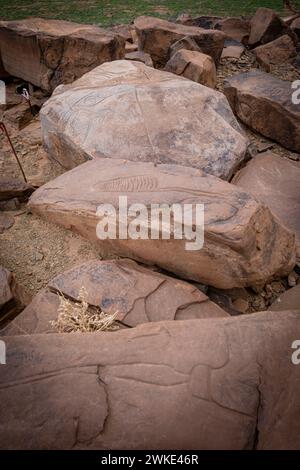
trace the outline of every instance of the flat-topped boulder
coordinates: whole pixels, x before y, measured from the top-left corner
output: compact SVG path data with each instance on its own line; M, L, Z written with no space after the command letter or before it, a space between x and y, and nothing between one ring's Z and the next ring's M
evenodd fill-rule
M252 129L273 140L290 150L300 152L300 108L298 104L294 104L292 100L293 91L291 82L282 80L268 73L257 70L235 75L226 80L224 90L233 110L237 117Z
M59 87L41 109L41 119L43 138L50 155L67 170L87 160L100 157L111 158L121 158L137 161L150 161L158 163L172 163L194 167L228 180L245 157L248 141L233 114L225 96L221 93L173 74L153 69L139 62L125 60L106 63L93 70L72 84Z
M55 326L50 322L57 321L61 295L72 301L77 301L80 296L80 292L83 287L86 293L85 300L89 306L94 307L107 314L112 315L117 313L116 320L124 326L131 327L144 323L165 320L179 320L224 317L229 315L211 300L196 287L186 282L164 275L141 266L131 260L114 260L106 261L92 260L59 275L48 283L48 287L39 293L35 297L22 313L1 332L2 335L9 335L47 333L55 332Z
M219 62L224 44L225 35L221 31L215 30L208 30L201 28L174 23L158 18L146 16L142 16L135 19L134 24L137 33L140 49L150 54L155 66L163 66L169 58L169 50L172 44L182 38L187 36L193 38L202 52L211 56L217 64L218 60Z
M6 366L1 366L0 385L0 448L7 449L180 449L300 449L300 391L299 370L291 361L293 350L291 346L300 327L300 312L268 312L232 318L227 318L150 323L122 331L84 334L25 335L6 337Z
M200 52L191 50L181 49L173 55L167 63L164 70L189 79L206 86L213 88L215 88L217 79L216 68L213 59L209 56Z
M51 20L39 18L30 18L25 20L13 21L0 21L0 47L3 65L5 70L12 75L23 79L41 88L49 93L58 85L62 83L70 83L88 71L105 62L123 58L125 53L125 40L116 33L91 25L86 25L58 20Z
M244 190L250 192L255 197L267 205L284 226L291 231L295 233L298 250L298 255L300 260L300 166L300 162L295 162L270 152L265 152L255 157L241 170L236 174L232 182Z
M150 163L139 163L122 160L98 159L86 163L60 176L37 190L31 198L29 204L30 210L46 219L75 231L93 242L100 244L104 253L113 254L134 259L150 264L155 264L184 278L190 279L221 288L262 285L275 275L281 276L290 272L295 262L295 248L294 235L281 226L266 207L247 193L228 183L197 170L177 165L157 165ZM187 221L181 234L183 239L174 237L174 232L178 233L174 224L170 223L149 235L148 219L154 205L163 203L168 205L179 204L183 214L187 203L192 205L193 218ZM134 216L119 220L119 196L125 196L128 209L133 204L144 204L146 213L140 222L140 226L147 238L141 239L131 234L134 229ZM112 230L108 238L99 237L98 224L106 223L106 217L98 211L96 216L97 208L103 204L110 204L108 211L116 212L116 218L112 218ZM196 204L204 204L204 244L202 249L203 226L201 217L196 216ZM125 228L125 235L119 236L121 223ZM187 243L188 239L196 241L194 247ZM180 217L176 215L171 220L180 221ZM152 216L155 223L155 210Z

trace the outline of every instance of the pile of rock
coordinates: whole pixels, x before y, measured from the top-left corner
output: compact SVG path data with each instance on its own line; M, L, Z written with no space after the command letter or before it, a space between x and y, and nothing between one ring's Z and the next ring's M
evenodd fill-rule
M28 209L48 221L80 234L100 247L105 259L86 262L56 276L36 295L26 308L0 331L7 346L7 364L0 378L0 448L151 449L300 449L298 355L294 342L300 329L299 272L300 248L300 163L270 152L251 152L247 131L238 122L291 150L300 153L300 111L292 101L292 84L271 74L274 66L297 59L298 38L297 19L286 23L274 11L260 7L252 18L180 17L176 23L150 17L138 17L132 26L121 25L105 30L92 26L36 19L0 23L0 47L4 71L53 93L41 108L41 132L50 159L58 163L64 173L37 189L29 200ZM176 238L174 229L167 237L165 224L158 225L156 236L151 238L148 225L152 209L163 204L171 209L204 204L204 218L188 219L188 231ZM114 237L102 239L97 235L98 224L109 223L98 207L117 208L121 197L139 212L139 231L147 230L148 237L130 237L132 213L122 223L127 236L120 236L120 215L111 220ZM241 73L226 80L223 93L216 90L219 60L238 59L246 49L256 56L258 66L264 69ZM239 298L242 292L259 292L267 283L281 279L291 288L266 306L270 310L249 315L247 298ZM80 307L89 318L110 317L114 331L102 331L102 326L86 333L78 313ZM0 268L1 306L9 306L14 296L11 273ZM0 181L0 198L27 197L29 187L6 188ZM76 324L77 334L66 334L72 327L59 328L62 314ZM222 299L235 291L235 305L222 305ZM199 246L187 250L187 244L198 242ZM191 243L190 232L200 235ZM21 61L17 52L24 49Z

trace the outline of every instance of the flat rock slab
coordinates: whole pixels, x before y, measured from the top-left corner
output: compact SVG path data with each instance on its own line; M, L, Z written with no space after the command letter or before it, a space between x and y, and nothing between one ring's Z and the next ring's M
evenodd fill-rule
M293 91L291 82L282 80L270 74L258 70L254 70L249 72L239 74L232 77L225 81L224 91L229 101L234 112L246 125L265 136L279 143L288 149L293 151L300 152L300 106L292 103L292 97Z
M225 34L217 30L208 30L201 28L183 25L170 22L158 18L146 16L142 16L135 19L134 24L137 33L139 44L139 49L144 51L150 54L155 66L164 66L169 57L169 50L172 44L182 38L187 36L193 38L203 53L210 55L216 63L219 61L224 44Z
M65 298L77 301L81 287L85 288L87 294L86 301L91 306L98 307L106 313L111 314L118 312L116 319L126 326L133 327L139 324L164 320L178 320L226 317L227 313L214 303L202 292L194 286L185 282L159 273L143 267L131 260L123 260L101 261L95 260L77 266L53 279L45 290L38 294L22 313L1 332L2 335L9 335L47 333L56 332L50 322L57 320L60 301L57 293L63 294Z
M269 310L276 311L284 311L288 309L293 310L299 310L300 308L300 284L288 290L287 290L276 299L269 308Z
M216 68L214 62L210 56L197 51L181 49L179 51L172 55L170 59L167 63L164 70L184 77L206 86L213 88L215 88L217 79Z
M266 152L257 156L253 159L239 172L235 176L232 182L241 188L252 193L254 197L266 204L285 227L295 233L298 247L298 255L300 260L300 163L289 160L270 152Z
M4 177L0 177L0 201L5 201L10 199L15 198L23 202L27 200L34 190L34 188L27 183L21 180L13 179L8 179Z
M0 47L4 69L12 75L23 79L41 88L46 91L51 92L58 84L71 82L93 68L107 61L124 58L125 49L125 40L117 34L95 26L79 24L65 21L36 18L31 18L20 21L0 21Z
M263 284L274 276L288 274L295 264L295 250L294 235L281 226L272 215L267 207L258 202L247 193L226 182L197 170L177 165L156 165L149 163L138 163L121 160L99 159L86 163L62 175L38 189L30 199L29 208L47 220L79 232L83 236L99 244L110 253L156 265L185 278L222 288L227 288ZM174 239L173 224L171 224L171 239L162 239L161 229L158 234L160 239L112 239L100 240L95 233L97 224L106 220L95 214L99 204L110 204L117 212L119 207L119 196L126 196L128 207L135 203L142 203L147 207L147 218L152 204L168 204L179 203L184 212L184 204L193 204L194 212L197 204L204 204L204 248L186 246L187 240L184 233L182 239ZM195 220L195 213L192 223L197 234L199 243L201 222ZM127 230L132 218L124 222ZM150 227L144 219L140 224ZM113 227L119 224L118 219L113 222ZM188 223L185 228L185 232L191 227Z
M245 50L244 46L241 44L236 44L228 43L228 45L227 46L225 42L225 46L222 52L222 54L221 58L224 59L232 58L238 60L243 54Z
M248 140L238 124L226 99L223 94L181 77L147 67L142 63L125 60L107 63L93 70L71 85L59 87L41 109L41 120L44 142L51 156L57 160L64 168L69 169L88 159L100 157L111 158L123 158L136 161L151 161L159 163L174 163L198 168L224 179L229 179L235 170L244 159L248 144Z
M0 448L5 449L249 449L300 449L300 385L298 368L291 362L291 346L300 327L300 312L271 313L267 312L233 318L150 323L134 328L111 333L35 335L5 337L7 366L1 367L0 384Z

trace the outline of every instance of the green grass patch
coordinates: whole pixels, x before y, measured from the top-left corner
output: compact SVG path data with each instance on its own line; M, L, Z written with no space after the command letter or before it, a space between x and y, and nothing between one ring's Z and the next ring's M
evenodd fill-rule
M162 0L158 1L150 0L41 0L0 0L0 15L1 19L9 20L20 19L32 16L69 20L84 23L89 23L107 26L120 23L130 23L136 17L142 15L149 15L156 16L168 19L174 19L181 13L185 12L195 15L211 14L223 16L228 15L252 15L258 7L266 7L274 9L283 14L289 14L288 10L284 12L282 0ZM300 0L294 1L294 3L300 11Z

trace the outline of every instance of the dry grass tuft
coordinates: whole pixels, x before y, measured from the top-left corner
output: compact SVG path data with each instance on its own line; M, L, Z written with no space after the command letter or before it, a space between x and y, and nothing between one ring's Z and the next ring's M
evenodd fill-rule
M56 320L50 322L51 326L59 333L86 332L107 331L113 331L119 329L118 325L115 322L118 312L111 314L107 314L99 309L90 307L87 301L88 294L85 288L81 287L78 297L78 302L75 302L68 299L61 293L59 294L60 302L58 310L58 316Z

